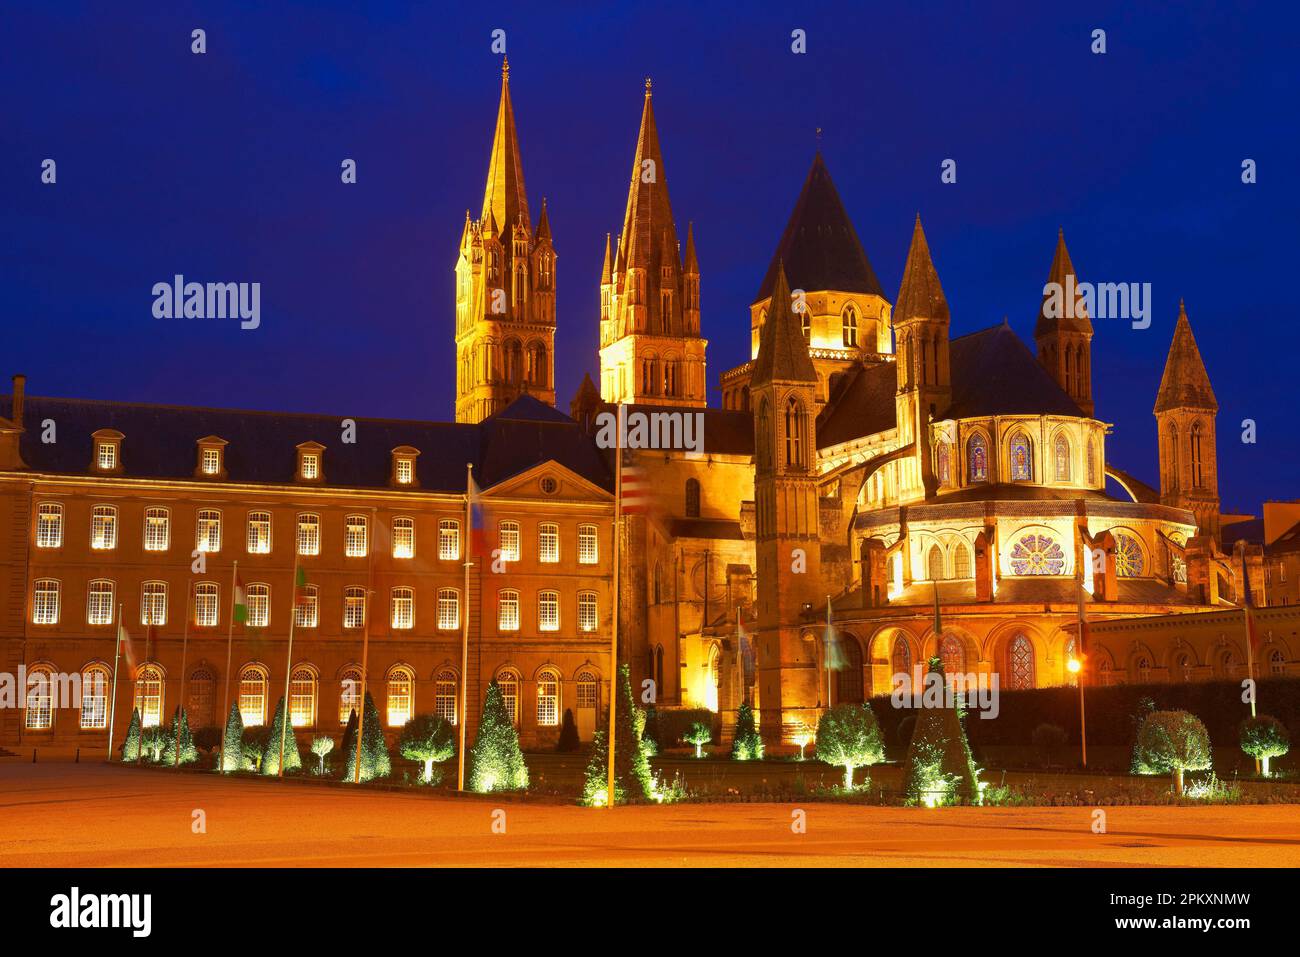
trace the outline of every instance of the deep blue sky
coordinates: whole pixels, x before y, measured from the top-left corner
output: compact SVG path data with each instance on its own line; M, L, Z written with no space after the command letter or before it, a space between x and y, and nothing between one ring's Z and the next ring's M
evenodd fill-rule
M559 259L558 389L564 410L585 371L596 371L598 284L604 234L621 226L645 75L651 75L675 215L696 225L713 402L718 373L748 357L748 308L809 166L819 125L827 163L887 294L895 297L914 213L921 211L958 335L1008 319L1029 342L1059 224L1083 280L1153 283L1154 323L1142 332L1119 320L1098 321L1093 353L1097 416L1115 424L1109 459L1155 482L1153 403L1181 295L1218 394L1220 480L1224 504L1257 511L1260 499L1298 496L1296 276L1300 210L1296 15L1285 5L1095 4L1087 12L1054 4L649 4L546 12L550 4L429 5L171 2L147 16L120 4L6 4L0 15L0 260L5 376L22 370L35 394L433 419L453 416L453 267L465 209L479 211L497 102L500 58L490 52L490 31L505 28L529 198L535 215L547 196ZM263 326L153 319L151 287L178 272L197 280L262 282ZM938 167L947 156L958 160L958 184L941 185ZM358 160L359 184L339 183L342 158ZM39 184L43 158L58 160L57 186ZM1258 161L1258 185L1240 183L1242 159ZM207 29L208 53L190 53L192 28ZM1108 53L1090 53L1090 31L1107 30ZM807 30L808 54L790 52L790 31ZM1240 421L1258 422L1258 444L1242 445Z

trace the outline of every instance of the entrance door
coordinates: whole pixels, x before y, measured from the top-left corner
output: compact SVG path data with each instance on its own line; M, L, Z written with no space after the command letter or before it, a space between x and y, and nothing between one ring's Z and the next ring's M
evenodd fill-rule
M580 740L585 741L592 740L596 727L599 683L596 677L588 671L579 673L576 684L576 708L575 719Z

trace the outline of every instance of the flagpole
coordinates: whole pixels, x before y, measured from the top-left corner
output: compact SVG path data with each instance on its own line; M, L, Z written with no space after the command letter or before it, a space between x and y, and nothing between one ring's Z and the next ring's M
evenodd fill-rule
M832 664L830 650L830 643L832 639L832 626L831 621L832 617L830 596L828 594L827 599L826 630L826 637L823 650L826 668L827 694L826 702L828 711L833 707L831 676Z
M194 591L194 583L191 579L187 584L187 612L185 625L183 631L183 649L180 679L180 688L175 721L174 748L174 768L179 768L181 719L184 714L185 677L187 662L188 635Z
M615 806L615 747L616 711L618 694L617 653L620 608L622 495L623 431L625 422L624 405L620 402L617 409L616 464L616 489L614 527L613 615L611 633L610 660L610 690L608 740L607 807L611 809ZM707 594L707 580L704 588Z
M1077 681L1079 692L1079 704L1081 728L1081 755L1083 768L1087 768L1085 696L1084 687L1086 672L1086 638L1087 630L1083 580L1081 574L1078 580L1078 634L1076 640L1076 650L1078 654L1078 664Z
M298 560L296 556L293 571L293 582L291 587L292 597L286 657L286 673L284 699L284 710L282 715L279 760L276 777L283 777L287 730L290 719L290 683L292 671L292 655L297 606ZM371 543L367 541L368 550Z
M373 586L373 550L367 542L368 569L367 584L363 599L363 650L361 670L362 686L358 712L358 723L354 772L354 783L359 785L363 751L363 736L365 713L365 696L368 690L368 642L370 623L370 608ZM372 526L377 511L372 508Z
M121 651L121 643L123 626L122 613L122 603L118 605L118 625L114 661L110 710L109 715L107 759L111 761L114 726L119 663Z
M468 669L468 648L470 601L470 569L471 565L469 547L472 540L472 463L466 462L467 480L465 502L466 553L464 564L464 578L465 612L462 633L462 664L460 686L460 705L458 713L459 733L458 762L458 779L457 790L464 792Z
M219 770L225 771L224 760L225 730L229 709L229 695L233 640L233 633L235 621L235 600L237 588L238 576L237 571L238 561L234 560L232 572L231 603L229 618L227 654L225 674L222 716L222 733Z

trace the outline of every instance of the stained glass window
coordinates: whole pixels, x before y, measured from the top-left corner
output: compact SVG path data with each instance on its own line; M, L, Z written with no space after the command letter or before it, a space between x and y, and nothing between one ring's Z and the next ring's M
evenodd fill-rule
M945 676L949 677L965 672L965 655L964 650L959 639L952 635L945 635L940 643L939 654Z
M1062 575L1065 568L1065 556L1060 546L1049 536L1031 533L1023 536L1016 541L1012 548L1010 556L1013 575Z
M894 675L902 674L910 676L912 668L910 649L905 639L900 636L895 638L892 650L891 661Z
M1009 687L1014 690L1019 689L1029 689L1034 687L1034 655L1032 643L1024 634L1016 634L1008 646L1008 668L1010 675L1010 682Z
M1056 481L1068 482L1071 476L1070 459L1070 450L1068 441L1063 435L1057 437L1054 444L1055 470Z
M1096 444L1092 441L1088 441L1086 449L1087 467L1087 481L1089 485L1096 485Z
M972 578L970 550L963 544L957 544L954 554L954 577L958 579Z
M1139 577L1143 575L1144 569L1144 561L1141 546L1132 536L1122 533L1116 536L1116 570L1119 577Z
M1010 441L1010 457L1011 477L1012 481L1032 481L1033 475L1031 448L1028 437L1023 433L1017 433Z
M938 545L933 545L929 551L927 561L929 578L933 581L941 580L944 578L943 557Z
M968 481L973 483L978 482L986 482L988 478L986 441L982 435L977 434L971 437L967 443Z
M940 441L937 445L936 454L936 468L938 480L941 485L948 485L950 480L950 449L948 443L944 441Z

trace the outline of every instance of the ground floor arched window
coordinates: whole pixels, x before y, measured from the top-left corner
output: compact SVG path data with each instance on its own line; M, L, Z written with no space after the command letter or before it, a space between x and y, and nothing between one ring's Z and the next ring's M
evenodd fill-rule
M262 667L255 665L247 665L241 670L239 690L239 706L242 723L246 727L258 727L266 723L266 705L268 681L267 673Z
M35 731L52 729L53 721L53 708L54 686L52 669L43 666L31 669L28 673L28 685L25 704L26 710L25 729Z
M192 729L210 727L216 725L214 701L215 679L211 670L202 666L192 672L188 683L186 708L188 721Z
M1007 652L1008 688L1012 690L1032 689L1035 685L1035 673L1034 650L1031 641L1023 634L1016 634L1009 643Z
M452 725L456 725L458 712L457 679L455 673L448 669L438 672L435 681L435 714Z
M965 651L960 640L952 635L945 635L942 639L939 646L939 655L945 676L950 676L966 672Z
M861 647L856 638L850 635L843 635L839 641L844 660L841 668L836 674L836 694L834 703L860 703L864 700L863 659Z
M107 715L110 675L108 669L102 665L90 665L83 670L81 678L82 686L81 693L82 697L80 719L81 730L102 730L107 728Z
M290 683L289 707L292 725L296 727L310 727L316 724L317 681L315 673L309 668L300 666L292 672Z
M144 665L138 673L136 683L135 708L139 710L141 718L141 725L146 728L158 726L161 722L163 707L163 677L160 669L153 665Z

